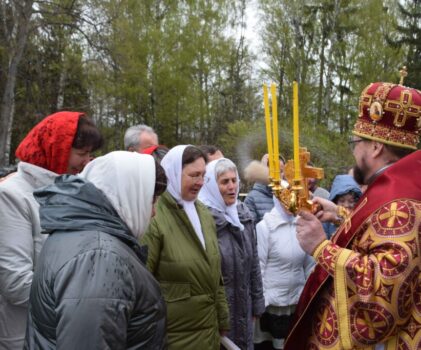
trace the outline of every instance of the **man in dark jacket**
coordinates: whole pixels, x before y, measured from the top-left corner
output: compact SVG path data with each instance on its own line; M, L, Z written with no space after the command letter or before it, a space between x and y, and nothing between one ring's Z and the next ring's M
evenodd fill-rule
M163 169L153 160L152 156L120 151L96 159L87 166L80 176L65 175L57 178L54 184L35 191L35 197L40 204L41 227L50 235L43 247L34 275L29 304L29 317L25 345L25 349L161 349L165 347L165 304L161 296L159 285L144 266L146 255L137 242L147 226L152 213L154 198L166 189L166 178Z

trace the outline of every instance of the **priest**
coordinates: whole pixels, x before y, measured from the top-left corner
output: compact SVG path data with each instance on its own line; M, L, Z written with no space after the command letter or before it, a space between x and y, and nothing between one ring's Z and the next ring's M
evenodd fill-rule
M417 151L421 126L421 91L403 86L402 79L400 84L374 82L363 90L359 104L359 114L349 141L356 163L354 175L358 183L369 185L352 212L348 213L345 209L323 199L315 199L322 209L314 215L307 211L300 211L297 223L297 237L302 248L316 259L317 265L307 281L296 310L295 320L285 344L284 350L325 349L367 349L384 350L399 349L412 350L421 349L421 151ZM327 240L320 221L334 221L341 224L333 240Z

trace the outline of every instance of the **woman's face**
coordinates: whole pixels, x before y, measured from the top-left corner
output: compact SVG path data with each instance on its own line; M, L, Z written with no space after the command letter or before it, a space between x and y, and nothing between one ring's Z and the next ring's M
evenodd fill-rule
M217 180L218 187L224 201L225 205L229 206L236 202L238 185L236 172L232 170L228 170L220 175Z
M181 195L182 199L188 201L192 201L196 200L199 192L204 183L204 178L206 170L206 164L204 158L198 158L193 162L185 165L182 170L181 185Z
M77 149L72 147L71 150L68 165L67 173L70 174L77 174L81 172L86 165L90 161L91 157L91 147L86 147L81 149Z

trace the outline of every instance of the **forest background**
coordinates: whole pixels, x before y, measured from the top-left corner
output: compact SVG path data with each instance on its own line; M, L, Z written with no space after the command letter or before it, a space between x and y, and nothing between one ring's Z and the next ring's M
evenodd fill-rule
M301 145L310 149L313 162L325 169L327 187L334 175L345 171L354 164L346 142L358 112L358 97L363 88L371 82L380 81L399 82L399 68L406 65L409 73L404 85L421 88L421 0L182 0L0 0L0 167L15 162L14 151L27 132L44 117L59 110L83 111L93 118L105 136L105 144L99 154L123 148L123 134L130 125L142 123L152 126L159 135L161 143L170 147L182 143L217 145L242 168L250 159L259 159L266 149L262 96L262 82L276 82L280 88L278 97L280 152L289 159L292 155L292 80L299 81ZM248 41L253 31L253 45Z

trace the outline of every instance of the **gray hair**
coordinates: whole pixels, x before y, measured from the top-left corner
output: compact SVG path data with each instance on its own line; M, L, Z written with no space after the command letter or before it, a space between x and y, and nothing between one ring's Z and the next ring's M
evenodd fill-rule
M215 175L217 180L219 176L220 176L228 171L235 171L238 177L238 171L236 166L230 159L224 158L219 160L215 166Z
M125 133L124 138L124 146L125 150L128 150L130 146L131 147L135 147L139 146L139 142L140 136L141 133L145 132L153 134L156 134L153 128L150 127L144 124L138 124L140 125L135 125L128 128Z

